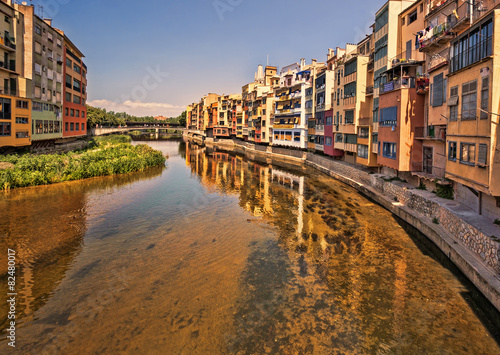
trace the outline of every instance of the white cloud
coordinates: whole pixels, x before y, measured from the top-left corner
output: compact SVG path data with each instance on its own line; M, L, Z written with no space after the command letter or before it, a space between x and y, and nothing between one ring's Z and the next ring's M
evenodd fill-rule
M127 100L122 103L118 103L107 100L94 100L92 101L87 101L88 105L95 107L104 108L109 111L121 112L125 112L131 115L140 116L155 116L162 115L166 117L176 117L185 110L185 106L178 106L166 103L144 102Z

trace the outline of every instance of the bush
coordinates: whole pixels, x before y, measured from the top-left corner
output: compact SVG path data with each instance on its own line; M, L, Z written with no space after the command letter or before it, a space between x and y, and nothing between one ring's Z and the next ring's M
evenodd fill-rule
M439 220L435 217L434 217L432 222L435 224L439 225Z
M162 153L144 145L131 146L129 136L111 136L97 138L92 141L91 148L79 153L72 152L64 154L37 155L29 154L18 156L6 156L0 157L0 161L14 164L13 168L0 170L0 189L7 190L14 188L41 185L108 175L127 173L144 170L149 167L158 166L166 163Z
M436 187L436 190L434 191L438 197L444 198L446 199L453 200L454 198L454 191L452 186L450 185L442 185L438 184Z

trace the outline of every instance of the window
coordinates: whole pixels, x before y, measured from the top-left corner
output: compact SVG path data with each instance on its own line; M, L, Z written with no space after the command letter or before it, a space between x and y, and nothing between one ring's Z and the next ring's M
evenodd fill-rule
M378 133L374 133L372 136L372 142L373 144L377 144L378 142Z
M458 102L459 98L458 93L458 86L456 86L450 89L450 99L448 100L449 112L449 120L452 121L457 121L458 117Z
M338 143L342 143L343 141L343 135L341 133L337 133L335 136L335 142Z
M404 27L405 23L405 19L407 18L403 17L402 20L402 24Z
M477 111L477 80L472 81L462 85L462 111L461 116L462 120L475 120Z
M4 98L0 98L0 119L6 120L10 120L11 118L11 99Z
M79 80L75 79L73 79L73 90L80 92L81 90L81 82Z
M439 73L441 74L434 76L433 85L432 101L432 105L433 107L442 106L444 99L444 88L443 73Z
M49 122L48 120L44 120L43 123L43 133L45 134L49 133Z
M416 21L417 19L417 10L415 10L415 11L410 14L409 13L408 20L408 25Z
M74 109L70 109L70 117L74 117L75 113L74 111L76 111Z
M35 42L35 53L40 54L42 53L42 47L41 43L40 43L36 41Z
M356 95L356 81L345 85L344 90L344 98L353 97L357 96Z
M16 100L16 108L25 109L29 109L29 103L28 101L20 100Z
M41 35L41 28L40 26L36 24L35 27L35 32L36 34Z
M393 107L382 108L380 111L380 125L383 126L396 126L397 124L397 106L391 106Z
M493 24L491 19L460 37L457 41L452 44L453 52L453 56L451 62L451 72L457 71L461 69L477 62L484 58L492 55Z
M0 136L11 136L11 123L9 122L0 122Z
M32 105L32 110L35 111L43 111L43 104L39 102L33 102Z
M81 98L79 96L75 95L73 95L73 103L77 104L81 104Z
M449 142L448 145L448 160L455 161L456 161L457 155L457 143L455 142Z
M73 67L72 66L72 61L68 58L66 58L66 66L69 68Z
M420 4L420 7L419 12L422 13L423 11L423 4Z
M332 144L332 137L327 137L329 136L325 137L325 145L327 146L331 146Z
M345 65L345 76L351 75L357 71L357 60L355 60Z
M358 145L358 157L366 159L368 158L368 146L366 145Z
M66 101L71 102L72 98L72 97L71 93L66 93L65 95L65 99Z
M24 131L20 132L16 132L16 138L29 138L29 134L28 131Z
M66 133L68 130L68 126L69 126L68 122L65 122L65 129Z
M478 156L477 163L479 166L483 167L487 166L487 154L488 148L487 144L479 144L478 152Z
M72 77L70 75L66 74L66 87L70 89L72 88Z
M326 123L324 124L328 125L332 125L332 123L333 117L329 116L327 117L326 118Z
M345 134L344 137L344 143L351 144L357 144L357 135L353 134Z
M460 162L464 164L473 165L475 164L475 144L467 143L461 143L460 146L460 151L461 149L460 156Z
M54 133L59 133L60 131L60 123L59 121L55 121L54 124Z
M79 118L80 116L80 111L78 110L76 110L76 117Z
M488 113L489 109L489 77L485 77L482 79L481 96L481 104L480 119L488 119L489 115Z
M65 116L68 116L69 114L69 109L67 108L65 108Z
M294 141L299 142L300 142L300 132L295 132L293 133L294 137ZM290 133L291 134L290 132L287 132L287 136Z
M345 124L353 124L354 122L354 110L347 110L349 111L345 111Z
M74 131L74 124L72 121L70 124L70 131Z
M358 137L361 138L368 138L369 136L369 128L367 127L360 127L358 131Z
M16 124L27 124L29 123L29 119L25 117L16 117Z
M383 145L383 157L394 159L396 159L396 143L390 143L384 142Z

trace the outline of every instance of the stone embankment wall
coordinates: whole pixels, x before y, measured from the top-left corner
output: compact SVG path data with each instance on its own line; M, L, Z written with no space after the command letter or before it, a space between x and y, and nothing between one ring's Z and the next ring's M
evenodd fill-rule
M352 180L356 182L372 188L387 197L436 222L443 228L454 236L458 237L463 244L480 258L485 263L500 273L500 241L497 236L488 236L469 224L438 202L440 198L429 192L418 190L405 185L404 183L392 181L385 181L383 175L375 174L371 174L355 167L313 154L309 153L307 157L307 162L313 163Z

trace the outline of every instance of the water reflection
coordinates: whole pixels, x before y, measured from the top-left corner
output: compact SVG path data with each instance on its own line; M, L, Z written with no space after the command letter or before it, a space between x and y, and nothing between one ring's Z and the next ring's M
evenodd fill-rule
M2 212L14 209L1 227L10 230L8 243L24 242L18 246L26 254L24 279L33 287L20 286L29 301L18 336L21 353L187 353L252 353L315 354L348 353L460 353L489 354L499 352L497 327L477 311L475 299L463 296L471 291L450 269L441 265L417 235L413 235L388 212L360 195L354 190L324 175L270 160L250 161L244 157L181 142L150 141L150 145L169 156L166 169L33 189L24 196L19 192L2 196ZM28 218L25 211L45 217L46 221ZM5 342L0 341L0 353L5 353ZM42 235L51 242L43 244ZM492 317L498 314L490 307Z
M207 190L227 194L236 193L241 207L276 227L279 232L279 248L268 242L255 246L249 257L241 282L245 291L234 318L234 333L229 336L228 344L230 352L257 353L271 353L284 352L294 353L399 352L465 352L488 353L499 347L490 336L498 338L498 327L491 321L498 313L493 309L491 318L476 319L477 305L462 297L467 289L452 273L421 252L407 232L390 213L362 197L350 188L321 174L308 175L302 170L284 170L272 164L260 164L249 161L244 157L190 145L187 149L187 161L193 173L198 175ZM477 337L482 338L480 342L469 342Z
M87 196L95 190L104 192L131 184L137 181L146 180L161 174L163 168L154 168L145 172L113 176L32 188L19 189L1 192L0 201L0 209L2 216L0 223L2 234L0 241L0 250L5 251L9 248L16 251L17 272L16 276L17 280L16 285L19 294L18 298L17 315L24 323L31 320L34 313L46 303L67 272L76 256L83 249L83 239L87 230ZM7 253L3 251L0 255L0 289L3 295L7 293ZM3 330L7 324L7 304L0 301L0 326Z

